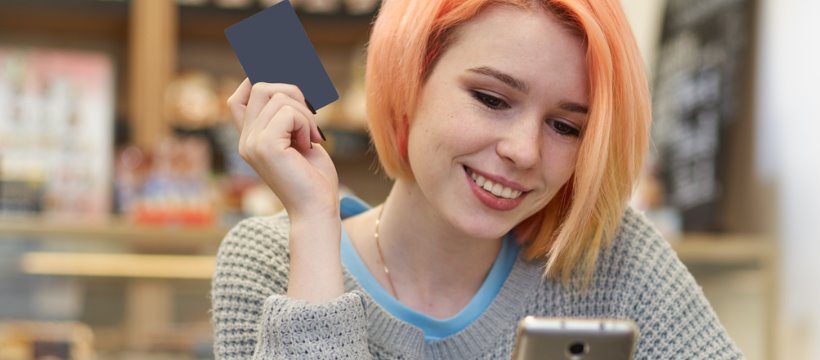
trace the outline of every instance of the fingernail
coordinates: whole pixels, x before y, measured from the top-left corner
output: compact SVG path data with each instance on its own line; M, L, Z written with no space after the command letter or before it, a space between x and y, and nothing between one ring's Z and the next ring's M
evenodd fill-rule
M323 141L327 141L327 140L320 127L317 124L317 129Z
M316 112L316 111L306 98L305 100L305 103L306 105L309 109L315 116Z

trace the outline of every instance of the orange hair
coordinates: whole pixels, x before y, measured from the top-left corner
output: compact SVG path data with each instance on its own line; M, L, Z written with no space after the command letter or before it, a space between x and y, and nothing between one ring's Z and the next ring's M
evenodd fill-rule
M553 14L582 35L585 41L590 94L588 121L582 135L573 176L545 208L517 226L515 231L525 243L524 255L528 259L546 259L545 275L568 280L573 271L581 270L586 280L590 279L601 248L611 242L637 180L648 144L648 133L651 119L649 90L644 66L630 27L618 0L385 0L382 4L369 41L366 74L368 120L372 139L382 165L389 177L411 179L413 175L407 160L406 150L408 133L422 86L442 52L448 47L454 29L475 16L488 6L507 4L524 9L541 8Z

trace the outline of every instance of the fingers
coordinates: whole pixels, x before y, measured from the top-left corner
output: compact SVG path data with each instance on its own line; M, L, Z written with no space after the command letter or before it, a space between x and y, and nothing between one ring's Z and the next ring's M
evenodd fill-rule
M309 137L309 122L296 110L290 106L284 106L278 110L269 122L263 127L246 133L240 141L240 155L255 168L270 168L276 163L282 165L277 159L282 159L288 156L289 151L295 150L304 156L310 153L312 146Z
M247 105L251 90L251 85L249 80L247 77L238 87L234 93L228 98L227 103L230 110L231 111L235 126L240 130L242 129Z
M288 84L257 83L252 86L246 104L242 126L243 129L253 129L260 130L266 126L267 124L281 107L287 105L291 106L306 119L310 120L307 127L310 141L318 143L324 141L324 137L316 124L316 120L313 112L309 109L303 94L297 86Z
M306 115L309 111L306 106L304 96L297 86L288 84L274 83L264 83L260 82L253 85L247 105L247 110L244 118L253 118L257 117L261 111L272 98L277 94L282 94L297 100L305 109Z
M324 142L324 137L316 123L316 119L299 88L288 84L257 83L252 85L246 78L228 100L228 104L234 118L235 124L240 131L239 147L240 153L245 160L263 167L272 160L270 156L292 148L304 156L309 156L314 143Z
M279 148L283 149L287 147L292 147L301 153L303 153L312 148L313 136L315 125L315 120L311 114L306 115L302 108L305 107L294 99L284 95L276 94L265 106L260 113L258 120L250 130L254 133L264 134L265 137L277 142ZM261 119L270 119L268 122Z

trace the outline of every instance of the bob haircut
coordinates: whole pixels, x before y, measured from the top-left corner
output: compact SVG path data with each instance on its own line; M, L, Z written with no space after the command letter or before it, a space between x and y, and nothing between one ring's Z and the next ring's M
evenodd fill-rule
M544 209L517 225L514 230L524 245L524 253L527 260L544 259L546 277L559 277L566 283L574 271L581 271L585 283L590 280L601 249L611 243L640 173L648 143L648 133L651 120L649 92L644 65L630 27L618 0L384 0L374 25L368 47L366 71L366 88L368 119L372 140L385 172L392 178L414 179L407 158L407 138L421 89L437 60L451 42L454 30L489 6L510 5L526 10L551 13L583 38L586 49L590 101L587 125L582 133L574 172L571 178Z

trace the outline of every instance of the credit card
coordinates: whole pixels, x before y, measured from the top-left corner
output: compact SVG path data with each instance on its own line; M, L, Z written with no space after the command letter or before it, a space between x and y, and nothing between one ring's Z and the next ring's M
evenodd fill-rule
M225 34L248 78L254 84L260 82L293 84L298 86L313 109L317 110L337 100L339 96L305 31L295 11L288 0L284 0L261 11L227 28Z

